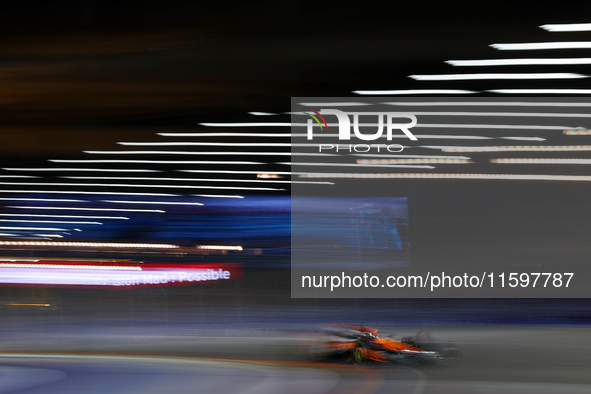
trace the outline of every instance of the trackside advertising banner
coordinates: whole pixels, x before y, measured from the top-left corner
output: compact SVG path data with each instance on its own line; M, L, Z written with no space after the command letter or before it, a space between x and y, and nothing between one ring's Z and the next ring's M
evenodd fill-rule
M114 264L84 261L79 262L47 260L25 261L13 260L0 263L0 283L15 285L77 286L117 287L122 288L144 286L183 286L201 284L214 284L231 280L243 276L242 263L173 264L163 263L120 263Z
M292 186L292 298L410 297L415 298L516 298L591 297L591 247L588 242L591 231L591 100L583 98L489 98L477 97L427 98L405 97L307 98L292 98L291 113L291 163Z

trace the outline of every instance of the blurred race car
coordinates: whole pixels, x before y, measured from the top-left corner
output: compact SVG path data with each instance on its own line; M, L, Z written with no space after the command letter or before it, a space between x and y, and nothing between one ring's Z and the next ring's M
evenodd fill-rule
M410 362L433 363L452 359L460 356L459 349L453 344L433 340L429 338L425 329L414 336L404 336L401 341L386 337L379 337L378 330L366 327L341 324L334 324L321 329L322 338L313 344L309 343L304 348L304 353L319 360L332 361L352 362L358 365L366 364L373 361L382 363L397 362Z

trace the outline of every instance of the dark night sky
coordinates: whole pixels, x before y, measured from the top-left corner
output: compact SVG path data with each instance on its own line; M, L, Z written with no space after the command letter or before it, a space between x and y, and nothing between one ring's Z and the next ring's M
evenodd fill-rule
M500 56L487 46L493 42L511 42L516 36L521 40L542 40L549 34L536 27L544 23L580 22L578 17L591 7L579 3L576 12L570 7L552 2L537 2L535 6L512 2L320 2L196 2L192 3L63 1L47 3L16 3L4 9L0 16L0 150L5 155L29 155L64 154L78 152L90 145L100 148L108 145L124 131L137 139L146 128L154 125L195 129L197 119L215 116L222 117L250 110L285 110L290 96L348 96L355 89L378 88L419 88L426 87L406 77L409 73L448 72L452 70L442 61L453 58L477 58Z

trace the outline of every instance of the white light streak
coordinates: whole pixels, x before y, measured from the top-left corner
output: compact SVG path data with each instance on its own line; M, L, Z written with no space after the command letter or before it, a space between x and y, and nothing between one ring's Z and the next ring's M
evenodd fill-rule
M471 157L461 156L455 156L421 155L409 155L387 154L352 154L353 156L366 157L389 158L408 158L431 159L448 159L469 160Z
M430 135L414 134L416 138L425 139L498 139L496 138L520 139L524 138L529 140L533 138L535 140L542 141L546 139L537 137L495 137L477 136L455 135ZM316 147L319 145L312 143L308 144L302 143L295 143L290 145L293 147ZM316 133L314 137L337 137L332 134L320 134ZM404 139L409 137L403 135L391 135L392 139L398 138L399 139ZM294 134L294 136L299 137L305 137L307 134ZM313 155L315 154L301 154L301 156ZM297 153L292 153L292 155L297 156ZM376 125L370 124L369 126L378 126ZM330 156L335 156L335 154L330 154ZM372 144L370 145L374 146L377 144ZM414 127L421 127L418 125Z
M152 155L156 154L173 155L206 155L210 156L221 155L242 155L263 156L292 155L291 152L222 152L209 151L203 152L179 151L84 151L84 153L91 154L120 154L124 155L145 154ZM299 155L312 155L310 156L319 155L324 156L330 154L308 153L299 153Z
M5 261L14 262L18 261L20 262L24 261L37 262L40 260L38 259L25 259L17 258L19 259L13 258L12 259L6 258L1 258L0 261Z
M58 234L33 234L33 235L42 237L57 238L63 238L63 236Z
M3 168L3 170L12 171L79 171L88 172L92 171L99 172L162 172L158 170L140 169L110 169L88 168Z
M445 63L455 66L495 66L518 65L580 65L591 64L591 58L522 58L518 59L494 59L472 60L453 60L445 61Z
M413 128L469 128L492 129L516 129L520 130L524 129L529 130L563 130L567 128L573 128L570 126L557 126L535 125L505 125L469 124L437 124L419 123ZM460 115L464 113L450 113L446 112L438 113L428 113L424 112L418 114L447 115ZM318 137L335 137L335 134L314 134ZM377 124L369 123L361 123L360 126L378 126ZM494 112L490 112L486 115L503 114L502 116L510 116L503 113ZM293 146L314 146L314 144L294 144ZM308 125L302 123L295 123L292 125L304 127ZM339 123L329 123L329 127L337 127ZM293 134L292 136L304 137L307 134ZM526 116L526 114L520 113L516 113L512 116ZM559 114L546 115L540 112L539 116L555 116ZM586 114L572 114L576 116L581 115L587 116ZM591 90L588 91L591 95Z
M372 103L354 102L336 102L318 103L313 102L309 103L299 103L299 105L312 107L323 106L329 106L333 107L338 106L362 106L373 105Z
M415 134L415 137L423 139L456 139L475 140L479 139L483 140L498 139L510 139L538 141L545 141L545 138L537 137L497 137L475 136L448 135L423 135ZM401 138L405 138L405 136L392 135L392 137Z
M482 140L505 139L516 140L539 141L545 141L545 138L537 137L497 137L477 136L455 135L426 135L414 134L416 138L425 139L441 139L464 140ZM319 144L294 144L294 146L316 147ZM393 135L392 138L399 138L403 139L408 137L401 135ZM370 144L370 146L382 145L384 144ZM320 137L317 134L316 137Z
M211 133L196 133L192 132L184 133L178 133L164 132L162 133L157 133L157 135L171 137L275 137L288 137L292 136L288 133L233 133L229 132Z
M352 91L352 93L362 95L404 95L427 94L470 94L479 93L476 91L465 90L441 89L428 89L424 90L358 90Z
M131 163L154 164L230 164L235 165L260 164L264 164L266 163L247 161L169 161L147 160L112 160L108 159L102 160L86 160L64 159L50 159L49 161L53 162L70 163Z
M491 163L502 164L557 164L590 165L591 163L591 159L580 159L546 158L500 158L496 159L490 159Z
M30 220L14 219L16 220L10 219L0 219L0 222L7 222L28 223L43 223L64 224L85 224L102 225L103 223L98 222L76 221L66 221L44 220Z
M397 164L468 164L473 163L473 161L464 159L452 159L448 158L434 159L428 159L422 158L424 159L361 159L357 160L357 163L362 165L369 164L369 165L376 164L380 165Z
M246 171L232 170L176 170L180 172L199 173L203 173L236 174L259 174L264 173L273 174L288 175L292 173L290 172L281 172L271 171L267 172L261 171L252 171L244 170Z
M550 42L528 43L513 43L491 44L490 46L496 49L501 50L533 50L556 49L587 49L591 48L591 42L579 41L577 42Z
M591 114L577 113L553 113L541 112L533 113L511 112L413 112L414 115L431 116L479 116L502 117L545 117L590 118Z
M200 203L178 202L174 202L152 201L141 201L119 200L100 200L103 202L112 203L133 204L140 204L161 205L159 204L168 205L194 205L201 206L205 204Z
M242 246L234 246L214 245L197 245L196 247L197 249L208 250L234 250L241 251L243 250Z
M120 184L84 183L68 184L70 183L22 183L21 185L47 185L76 186L99 187L123 187L146 188L152 188L183 189L231 189L254 190L285 190L285 189L245 187L228 187L206 186L184 185L170 185L138 184ZM12 183L0 182L0 184L14 184ZM72 209L78 209L77 207Z
M530 130L559 130L561 131L570 127L566 126L554 126L532 125L501 125L479 124L418 124L414 127L425 128L459 128L482 129L507 129Z
M486 90L486 92L502 94L591 94L591 89L495 89L491 90Z
M127 212L146 212L165 213L165 211L159 210L135 209L124 209L102 208L97 208L65 207L51 207L43 206L45 207L33 206L8 206L8 208L27 209L53 210L69 210L88 211L92 211Z
M545 138L535 137L499 137L499 139L517 140L530 141L536 141L540 142L542 141L546 141L546 139Z
M118 195L141 196L164 196L168 197L173 196L178 197L178 194L158 193L145 193L123 192L99 192L77 191L51 191L45 190L41 191L37 190L0 190L0 193L27 193L50 194L74 194L97 195Z
M292 145L289 143L240 143L218 142L119 142L116 144L127 146L254 146L277 147L288 147Z
M539 26L541 28L550 32L561 32L584 31L591 31L591 23L577 23L575 24L547 24Z
M234 179L219 179L197 178L163 178L141 177L65 177L63 178L78 179L93 179L97 180L101 179L106 180L146 180L169 181L177 181L200 182L233 182L256 183L292 183L292 181L272 180L262 180L258 179L254 180Z
M434 101L436 102L418 102L387 102L381 103L386 105L401 106L508 106L513 107L517 106L534 107L591 107L591 103L585 102L511 102L507 101L481 102L472 102L468 101L462 102Z
M534 146L529 145L525 146L497 146L475 147L441 147L444 152L488 152L511 151L591 151L591 145L578 145L556 146Z
M126 217L108 216L97 216L75 215L62 215L40 214L14 214L12 213L8 214L2 213L0 216L19 217L33 217L56 218L64 218L87 219L107 219L126 220L130 219Z
M219 195L201 194L193 194L192 196L202 197L209 198L237 198L241 199L245 197L244 196L236 195Z
M420 81L440 81L463 80L492 80L515 79L564 79L573 79L588 78L587 75L571 73L481 73L479 74L453 74L431 75L410 75L409 78Z
M554 175L514 174L488 174L444 173L398 173L378 174L356 173L319 173L302 175L300 177L311 178L337 178L366 179L452 179L475 180L520 180L543 181L576 181L591 182L591 176Z
M302 163L280 162L279 164L285 165L304 166L320 166L343 167L370 167L393 168L417 168L432 169L436 167L425 165L367 165L348 163Z
M4 263L0 263L0 268L22 268L45 269L60 269L93 270L110 270L133 271L141 271L143 268L136 266L104 266L82 265L56 264L32 264Z
M280 127L291 126L291 123L281 122L239 122L235 123L199 123L199 125L209 127ZM326 105L328 104L323 104Z
M503 128L526 129L553 129L551 130L569 128L569 126L537 126L509 125L470 125L462 124L456 125L448 124L450 125L444 124L439 125L435 124L426 124L418 123L414 128L421 127L445 127L450 128L457 127L470 128L468 127L481 128ZM293 123L288 126L306 127L308 125L305 123ZM330 137L335 137L335 134L315 134L315 136ZM360 126L377 126L377 124L369 123L361 123ZM338 123L328 123L328 127L338 127ZM305 136L305 134L295 134L292 136ZM589 90L590 95L591 94L591 90Z
M0 198L0 200L5 201L33 201L54 202L88 202L88 200L66 199L56 199L34 198Z
M48 231L46 230L53 231L68 231L68 229L60 228L39 227L0 227L0 229L7 230L15 230L36 231L40 231L38 230L44 231ZM0 245L5 244L2 242L7 242L5 241L0 241Z
M165 244L135 243L108 243L86 242L41 242L19 241L0 241L0 245L6 245L13 246L17 245L38 246L56 246L60 247L64 246L69 247L97 247L120 248L148 248L171 249L177 249L181 247L177 245Z

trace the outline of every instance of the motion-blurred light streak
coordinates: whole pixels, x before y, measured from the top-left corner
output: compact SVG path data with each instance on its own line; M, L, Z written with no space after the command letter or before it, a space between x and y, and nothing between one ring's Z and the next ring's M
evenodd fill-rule
M28 263L24 264L20 263L0 263L0 268L40 268L63 269L76 269L99 270L110 270L133 271L140 271L143 269L138 266L115 266L93 265L85 265L63 264L32 264Z
M241 251L243 250L242 246L222 245L199 245L195 246L199 249L212 250L234 250Z
M572 118L591 118L591 114L579 113L556 113L536 112L532 113L514 112L413 112L414 115L423 116L469 116L502 117L563 117Z
M571 158L497 158L489 160L491 163L502 164L564 164L583 165L587 165L591 164L591 159Z
M591 94L591 89L493 89L491 90L486 90L486 92L502 94L560 94L558 95L567 94Z
M16 184L21 185L50 186L60 185L61 186L74 186L97 187L121 187L144 188L155 188L178 189L232 189L255 190L283 190L285 189L250 187L230 187L208 186L182 185L165 185L143 184L122 184L118 183L114 184L92 183L16 183L0 182L0 184L7 184L12 185Z
M37 206L8 206L8 208L25 209L50 210L66 210L89 211L98 211L121 212L145 212L164 213L167 212L162 210L140 209L125 209L103 208L96 208L74 207L55 207L41 206L43 207Z
M167 155L195 155L218 156L233 156L237 155L252 156L278 156L283 155L288 156L292 155L307 156L333 156L333 154L321 153L291 152L251 152L247 151L237 152L226 152L204 151L200 152L182 151L84 151L84 153L93 154L104 154L139 155L143 154L150 155L158 154Z
M328 102L324 103L306 102L302 102L304 103L299 103L300 105L305 106L314 107L323 105L328 106L341 106L339 107L348 106L364 106L373 105L373 103L355 102Z
M6 197L8 198L0 198L0 200L5 201L22 201L37 202L35 201L44 202L89 202L88 200L68 199L59 199L37 198L10 198Z
M366 157L385 158L385 159L390 158L408 158L431 159L450 159L469 160L471 157L463 156L452 156L430 155L401 155L395 154L397 155L379 154L353 154L352 156Z
M472 101L454 102L444 101L428 102L384 102L383 105L404 106L482 106L506 106L513 107L517 106L536 107L591 107L591 103L581 102L520 102L510 101L512 102L504 101L478 101L470 102Z
M199 123L200 126L211 127L290 127L292 123L284 122L244 122L222 123L213 123L210 122L206 123Z
M44 246L67 247L95 247L118 248L147 248L170 249L177 249L181 247L177 245L167 244L139 243L111 243L89 242L42 242L20 241L0 241L0 246Z
M127 146L253 146L276 147L288 147L292 145L289 143L245 143L223 142L176 142L119 142L116 144Z
M383 173L379 174L359 173L309 173L300 175L305 178L320 178L371 179L454 179L477 180L521 180L544 181L568 181L591 182L591 176L561 175L529 174L481 174L475 173L471 174L465 173Z
M220 179L198 178L163 178L141 177L65 177L63 178L76 179L85 179L90 180L94 179L113 180L146 180L169 181L177 181L200 182L230 182L257 183L293 183L293 181L280 180L276 180L270 179L271 180L251 179L246 180L244 179ZM319 182L315 182L319 184Z
M230 174L258 174L265 173L265 172L258 170L260 171L238 170L178 170L176 171L182 172L197 173ZM272 173L274 174L287 175L291 174L291 172L279 172L273 171ZM270 173L272 172L267 172Z
M172 197L170 196L178 197L178 194L162 193L149 193L127 192L109 192L87 191L65 191L45 190L39 191L41 190L0 190L0 193L26 193L49 194L73 194L96 195L117 195L140 196L161 196Z
M41 227L0 227L0 229L5 230L15 230L36 231L40 231L38 230L45 231L69 231L69 229L61 228ZM1 242L0 245L2 244Z
M152 201L143 201L121 200L102 200L100 201L109 203L128 204L139 204L160 205L160 204L167 205L185 205L183 206L189 205L187 206L195 205L200 206L204 205L203 203L179 202Z
M452 74L430 75L409 75L409 78L419 81L443 81L466 80L502 80L517 79L521 80L526 79L532 79L536 80L543 79L573 79L588 78L589 76L581 74L571 73L480 73L476 74Z
M80 224L97 225L101 225L104 224L99 222L77 221L67 221L45 220L34 220L12 219L0 219L0 222L5 222L28 223L42 223L65 224Z
M549 145L545 146L525 145L527 146L491 146L469 147L441 147L444 152L488 152L511 151L591 151L591 145L576 145L554 146Z
M527 130L563 130L569 128L568 126L557 126L535 125L516 125L494 124L434 124L420 123L415 126L415 128L457 128L490 129L504 129Z
M18 214L12 213L8 214L3 212L0 216L19 217L44 217L63 218L67 218L90 219L112 219L125 220L129 220L129 217L100 216L95 216L73 215L62 215L40 214Z
M432 169L436 167L425 165L381 165L365 164L343 163L299 163L299 162L294 165L300 166L319 166L342 167L370 167L393 168L417 168ZM287 162L281 162L276 164L289 165L293 165L295 163Z
M410 95L433 94L440 94L444 95L449 94L474 94L479 92L477 91L466 90L448 89L428 89L418 90L358 90L352 91L352 93L362 95Z
M69 171L90 172L94 171L99 172L161 172L160 170L142 169L112 169L90 168L30 168L2 168L3 170L10 171Z
M198 265L194 264L157 264L153 263L145 264L141 267L125 265L117 266L107 266L87 264L28 264L8 263L0 265L0 283L21 285L27 284L63 286L98 286L121 287L145 286L180 285L191 285L199 283L213 283L229 280L241 276L241 265L228 263Z
M539 26L541 28L550 32L561 32L584 31L591 31L591 23L574 23L572 24L547 24Z
M587 41L579 41L575 42L549 42L527 43L509 43L491 44L490 46L496 49L501 50L536 50L559 49L587 49L591 48L591 42Z
M244 196L236 195L220 195L202 194L193 194L192 196L202 197L209 198L236 198L241 199L245 198Z
M49 161L53 162L68 163L130 163L153 164L217 164L240 165L248 165L253 164L258 165L267 163L248 161L178 161L156 160L131 160L109 159L50 159Z
M444 62L454 66L495 66L518 65L580 65L591 64L591 58L518 58L514 59L494 59L472 60L449 60Z
M579 128L577 129L572 129L564 130L563 133L565 135L591 135L591 129Z
M0 178L40 178L37 176L19 175L18 175L0 175Z
M421 159L361 159L357 160L357 164L378 164L382 165L393 164L468 164L473 163L473 161L464 159L440 158L438 159L426 159Z
M191 132L183 133L178 133L164 132L162 133L157 133L157 135L172 137L269 137L273 138L284 137L289 137L292 135L288 133L239 133L237 132L233 133L229 132L211 133L195 133Z

